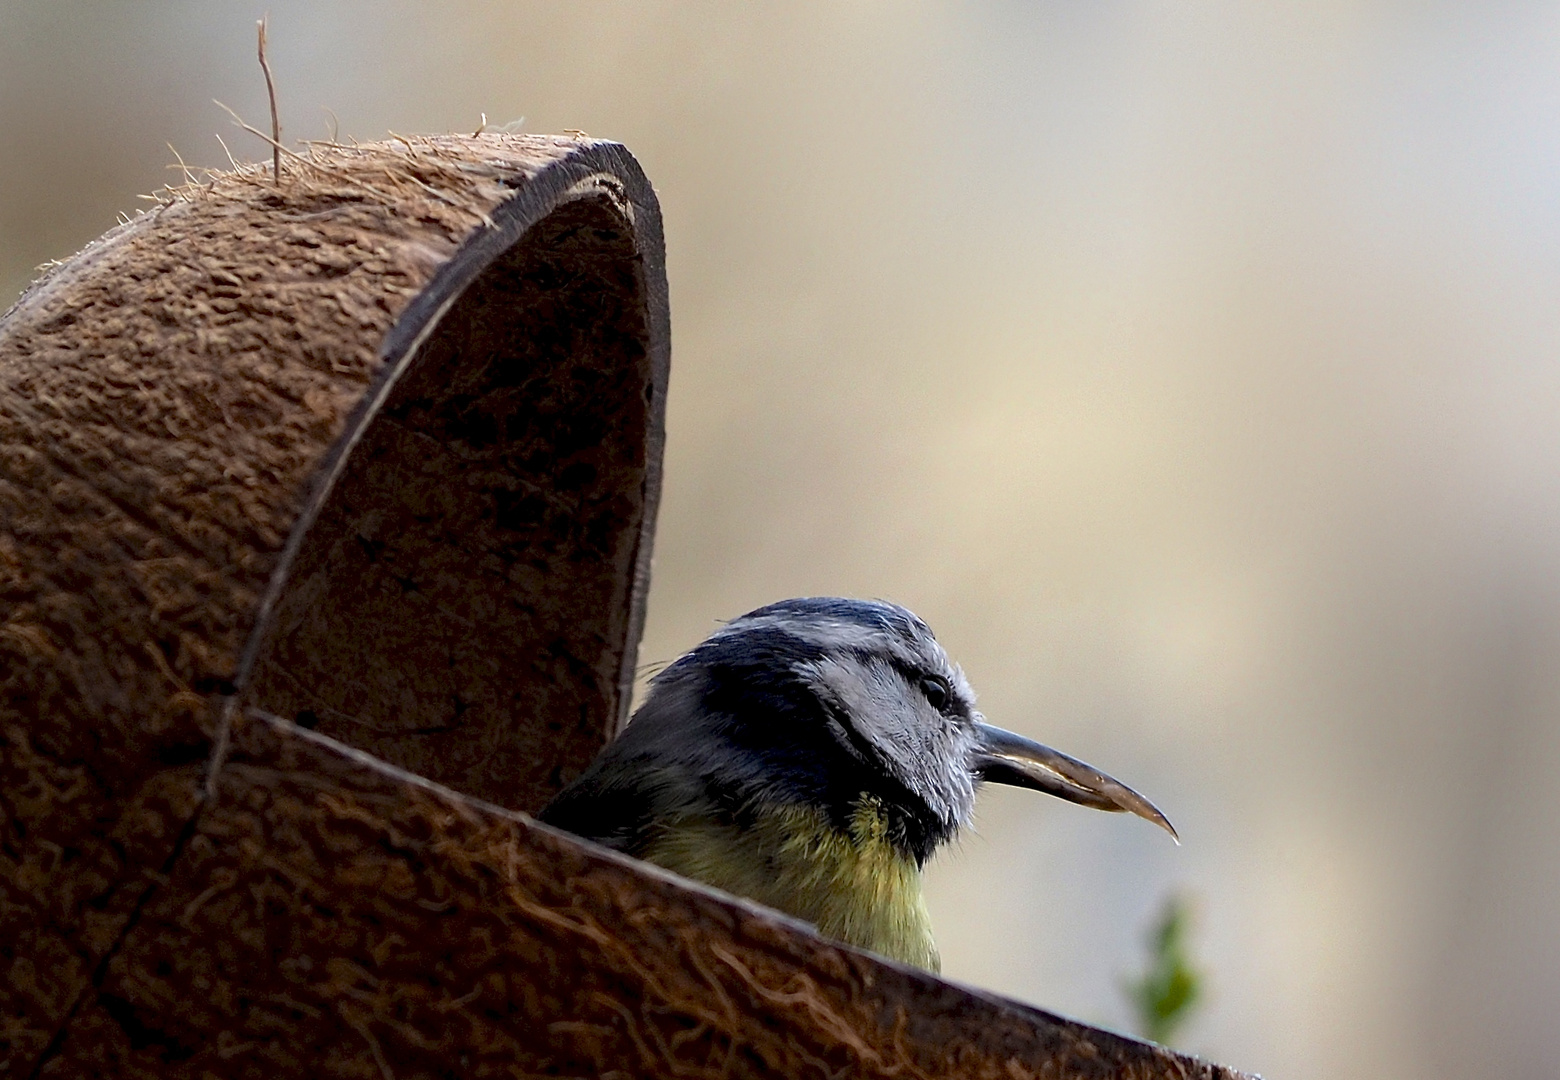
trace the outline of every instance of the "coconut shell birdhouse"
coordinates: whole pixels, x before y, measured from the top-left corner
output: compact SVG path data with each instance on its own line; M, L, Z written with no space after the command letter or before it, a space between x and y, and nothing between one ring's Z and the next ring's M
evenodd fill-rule
M1233 1072L953 985L819 937L805 925L543 827L529 818L624 724L645 606L663 443L670 335L661 225L655 193L623 146L586 139L486 134L311 147L281 171L249 166L163 192L159 204L46 273L0 321L0 1077L445 1077L528 1076L1237 1077Z

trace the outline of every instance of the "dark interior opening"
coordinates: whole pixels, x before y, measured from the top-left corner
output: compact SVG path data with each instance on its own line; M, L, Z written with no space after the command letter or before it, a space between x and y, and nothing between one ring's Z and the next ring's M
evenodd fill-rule
M619 712L619 675L631 622L630 593L645 504L651 377L643 284L629 223L607 198L593 197L565 203L532 228L461 295L416 354L353 451L298 554L245 700L462 792L516 809L535 810L587 763L610 735Z

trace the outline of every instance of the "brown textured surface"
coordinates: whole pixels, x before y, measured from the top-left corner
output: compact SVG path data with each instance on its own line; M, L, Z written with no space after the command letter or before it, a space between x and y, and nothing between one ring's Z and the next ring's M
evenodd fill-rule
M490 135L319 149L276 187L258 169L185 189L48 276L0 324L0 1077L750 1076L1233 1077L1237 1074L965 990L820 939L805 927L564 836L477 797L534 808L596 750L623 716L639 633L659 479L668 331L658 209L637 165L613 143Z
M315 519L332 521L334 465L356 463L345 449L419 348L439 351L443 310L487 270L502 282L517 272L503 257L535 220L560 204L589 204L589 231L572 239L554 233L563 265L603 251L618 313L588 361L631 382L639 410L583 501L612 507L598 527L621 532L587 550L571 534L500 536L510 563L525 563L527 544L547 542L552 559L610 563L579 574L568 604L519 574L504 595L514 605L531 589L533 648L597 636L594 663L577 670L515 671L515 691L565 695L577 707L552 752L554 768L582 766L618 720L637 636L658 467L666 333L658 223L650 190L621 147L579 140L495 135L411 140L371 147L316 147L313 163L291 162L279 187L256 169L166 193L160 207L109 234L36 284L0 322L0 962L0 1075L27 1075L169 864L194 810L224 694L246 683L264 640L257 632ZM524 310L529 295L475 318L487 335L554 336L565 350L591 290L574 289L575 306ZM388 472L354 488L359 516L382 506L429 558L447 536L440 521L412 514ZM378 638L404 672L492 668L494 650L455 656ZM537 772L510 760L517 799L535 803ZM550 485L554 476L525 477L526 460L502 461L507 484ZM457 488L469 466L446 456L446 484ZM490 710L477 720L494 730L519 719ZM467 575L468 596L493 596L492 583ZM459 354L444 369L455 376L481 359ZM634 230L649 248L639 254L625 237Z
M1199 1077L1220 1080L1237 1075L1037 1012L970 994L923 973L890 965L808 935L777 915L687 887L604 850L586 847L527 820L413 779L288 724L247 721L189 850L111 965L97 1002L76 1018L66 1049L43 1076L250 1077L723 1076Z
M558 210L490 268L449 311L368 429L301 552L277 609L277 635L260 659L247 701L329 733L400 766L492 802L533 811L580 769L609 733L627 638L628 593L643 502L647 425L644 389L652 383L630 233L608 203L589 199Z

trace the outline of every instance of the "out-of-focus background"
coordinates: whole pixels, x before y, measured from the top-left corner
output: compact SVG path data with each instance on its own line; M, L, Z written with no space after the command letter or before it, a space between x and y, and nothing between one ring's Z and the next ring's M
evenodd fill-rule
M1192 895L1209 1000L1181 1045L1274 1078L1556 1077L1560 1062L1560 377L1560 7L1538 3L1285 2L651 3L4 2L0 2L0 308L46 259L69 255L168 179L169 142L193 165L225 164L216 131L245 159L266 156L210 100L265 120L253 22L268 6L285 139L456 130L526 118L526 131L580 129L626 142L654 180L665 207L675 338L666 481L644 662L670 659L725 618L785 595L835 593L897 599L925 616L970 675L990 719L1074 752L1149 793L1181 827L1181 849L1148 825L1005 789L983 796L978 832L933 863L928 882L948 975L1100 1024L1130 1023L1121 983L1143 963L1142 938L1168 892Z

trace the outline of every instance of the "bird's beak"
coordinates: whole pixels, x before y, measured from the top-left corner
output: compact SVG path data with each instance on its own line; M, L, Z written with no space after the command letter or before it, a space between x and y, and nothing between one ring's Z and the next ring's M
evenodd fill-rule
M976 728L979 741L974 758L974 769L981 780L1037 790L1082 805L1110 812L1130 812L1154 823L1165 830L1179 843L1178 835L1169 820L1148 800L1127 786L1087 764L1061 752L1000 728L978 722Z

